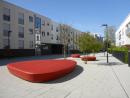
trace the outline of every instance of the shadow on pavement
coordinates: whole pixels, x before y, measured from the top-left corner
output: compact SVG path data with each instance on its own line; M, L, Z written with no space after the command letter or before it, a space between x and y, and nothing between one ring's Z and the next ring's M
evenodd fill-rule
M104 56L98 56L101 57L107 57L106 55ZM109 57L113 57L114 56L107 56Z
M24 57L20 57L7 59L0 59L0 66L4 66L8 64L9 63L17 62L22 61L35 60L49 59L56 59L63 58L63 55L45 55L43 56L38 56ZM68 57L68 56L67 55L67 57Z
M101 62L96 64L98 65L101 66L99 65L104 66L111 66L120 65L124 65L124 63L118 62L111 62L107 63L105 62Z
M45 84L49 84L60 83L70 80L78 76L79 75L83 72L83 67L82 67L78 65L77 65L73 72L70 73L63 77L49 82L45 82Z

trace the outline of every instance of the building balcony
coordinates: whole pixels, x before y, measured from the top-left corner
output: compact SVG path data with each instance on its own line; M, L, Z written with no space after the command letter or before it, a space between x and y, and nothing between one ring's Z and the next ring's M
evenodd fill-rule
M130 36L130 28L126 29L126 34L129 38Z

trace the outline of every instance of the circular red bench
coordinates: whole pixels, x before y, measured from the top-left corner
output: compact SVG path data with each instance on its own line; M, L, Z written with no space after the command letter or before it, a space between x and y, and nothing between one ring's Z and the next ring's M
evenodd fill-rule
M7 65L9 71L14 75L25 80L33 82L44 82L56 79L65 75L69 73L74 70L74 69L76 66L76 62L71 60L35 60L31 61L27 61L21 62L11 63Z
M72 54L71 57L76 58L80 58L80 54Z
M96 59L96 57L94 56L85 56L80 58L84 61L95 61Z

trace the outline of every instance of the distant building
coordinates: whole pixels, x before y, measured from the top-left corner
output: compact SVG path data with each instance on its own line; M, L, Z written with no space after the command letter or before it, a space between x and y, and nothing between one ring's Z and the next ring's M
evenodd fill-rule
M125 46L130 47L130 15L128 15L126 19L124 21L120 26L116 32L115 34L116 40L116 46Z
M95 38L100 42L103 42L103 38L100 34L96 33L92 33L92 34L94 37Z
M63 50L63 44L60 39L61 28L60 27L61 24L54 21L47 17L36 13L25 9L17 6L15 5L2 0L0 0L0 51L3 51L1 53L7 54L8 53L4 50L9 50L13 52L11 53L18 54L24 54L25 52L25 55L31 54L32 56L34 53L41 54L61 54ZM76 45L75 46L73 41L76 36L81 33L80 31L76 29L71 27L72 26L67 26L67 29L69 29L70 37L69 35L70 39L69 48L68 48L69 50L74 49L78 49ZM6 52L3 52L4 51Z

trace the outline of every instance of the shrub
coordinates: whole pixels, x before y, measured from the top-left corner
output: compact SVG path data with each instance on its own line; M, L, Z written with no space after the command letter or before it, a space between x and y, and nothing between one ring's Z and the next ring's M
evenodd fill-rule
M128 48L124 46L122 47L112 47L108 49L108 52L114 54L112 55L119 59L125 63L128 63ZM121 54L123 54L124 55L122 59Z

